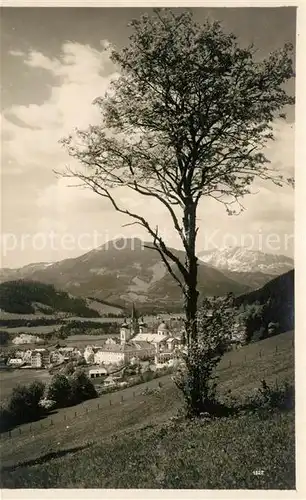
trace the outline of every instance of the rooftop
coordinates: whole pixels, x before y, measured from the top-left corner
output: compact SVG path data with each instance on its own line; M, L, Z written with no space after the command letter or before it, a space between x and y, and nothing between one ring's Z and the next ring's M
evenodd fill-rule
M133 337L133 342L144 341L152 343L155 342L159 342L164 341L170 336L166 335L162 335L151 333L140 333Z

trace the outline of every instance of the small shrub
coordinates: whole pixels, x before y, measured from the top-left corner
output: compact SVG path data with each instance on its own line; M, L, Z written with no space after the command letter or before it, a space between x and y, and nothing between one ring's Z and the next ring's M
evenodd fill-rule
M44 409L48 411L51 411L56 406L56 402L53 400L51 400L44 398L40 401L39 405Z
M257 342L265 338L266 334L266 330L264 326L263 326L254 332L251 338L251 342Z
M256 390L255 393L247 398L242 408L254 412L259 412L263 414L274 412L278 410L283 411L287 411L294 408L295 400L295 396L294 387L287 381L284 382L279 386L275 384L272 386L268 385L265 380L261 380L261 387Z

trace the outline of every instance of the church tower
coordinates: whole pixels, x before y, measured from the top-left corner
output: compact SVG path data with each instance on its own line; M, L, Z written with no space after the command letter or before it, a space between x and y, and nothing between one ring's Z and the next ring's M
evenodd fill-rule
M121 345L124 345L129 340L130 336L129 326L127 323L126 318L121 326L120 333L120 341Z
M133 304L132 308L131 325L131 336L134 336L138 334L139 332L139 325L138 316L134 303Z

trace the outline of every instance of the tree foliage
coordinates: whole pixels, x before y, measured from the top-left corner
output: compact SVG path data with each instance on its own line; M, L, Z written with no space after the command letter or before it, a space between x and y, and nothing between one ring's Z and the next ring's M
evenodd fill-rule
M168 9L155 9L152 16L145 15L131 22L132 32L129 45L121 50L110 49L110 58L118 69L119 75L113 82L109 92L94 101L101 111L101 123L77 132L62 140L70 155L82 164L78 170L67 169L62 175L79 178L81 183L111 202L115 210L127 215L147 230L153 241L152 248L158 251L169 272L181 288L185 301L187 344L197 340L196 317L198 295L197 277L196 239L198 231L196 217L198 204L202 197L209 196L223 204L230 215L242 209L241 198L251 192L251 185L256 178L270 180L279 185L292 180L285 179L271 167L263 149L273 137L273 120L285 118L284 107L294 103L294 99L285 92L283 84L293 76L292 47L288 44L261 60L256 60L256 50L252 47L240 48L235 36L224 32L219 22L206 21L203 25L196 24L188 11L176 15ZM167 246L158 226L154 227L140 214L134 212L120 203L116 188L123 188L128 192L157 200L167 209L185 251L186 258L183 263Z
M86 374L80 369L73 369L72 372L69 366L67 375L62 373L54 375L50 384L46 397L51 400L55 401L56 407L60 408L77 404L83 401L97 397L97 393L94 386Z
M259 340L264 337L267 329L267 326L265 322L265 312L269 305L268 303L264 304L260 304L257 300L253 303L249 304L242 304L239 309L239 316L245 326L246 330L246 342L250 342L256 332L255 340Z
M53 376L53 377L50 383L46 397L47 399L55 401L56 407L60 408L64 407L69 406L70 402L70 397L71 389L70 384L68 379L65 375L61 374L57 374Z
M10 417L11 425L17 425L26 422L38 419L43 414L43 410L39 404L44 392L45 385L39 381L35 381L28 386L18 386L13 388L12 394L7 407L7 411Z
M178 388L183 392L186 408L187 416L198 416L202 413L216 413L220 408L217 398L217 385L216 381L217 377L215 371L222 357L230 346L237 319L233 296L230 293L227 297L207 298L204 301L198 312L198 337L197 342L192 344L183 354L183 363L177 375L174 379Z

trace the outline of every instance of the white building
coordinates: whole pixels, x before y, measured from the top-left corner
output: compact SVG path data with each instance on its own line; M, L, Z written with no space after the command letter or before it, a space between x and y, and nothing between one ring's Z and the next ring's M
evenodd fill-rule
M42 343L43 341L40 337L23 333L19 335L12 340L12 343L16 345L28 344L35 343Z
M65 360L65 356L60 352L55 350L50 353L50 362L56 364L60 364L64 362Z
M99 377L105 375L109 374L108 373L107 369L103 367L99 367L99 368L90 369L89 372L89 378L94 378Z
M87 345L84 351L83 356L87 364L95 363L94 362L95 353L101 350L101 346Z
M115 380L112 376L107 376L109 377L105 378L103 385L106 387L111 387L116 385L116 381Z
M50 353L45 349L36 349L32 351L31 356L31 364L32 368L42 368L48 366L50 363Z
M22 358L10 358L8 361L8 365L17 367L21 366L24 362Z

